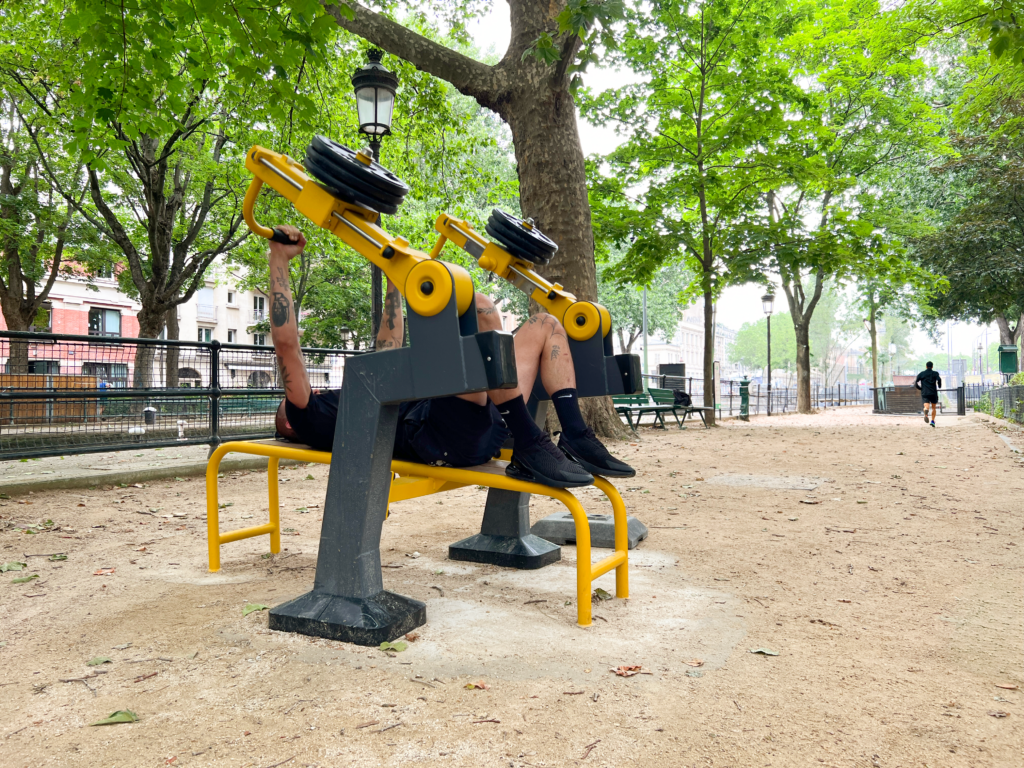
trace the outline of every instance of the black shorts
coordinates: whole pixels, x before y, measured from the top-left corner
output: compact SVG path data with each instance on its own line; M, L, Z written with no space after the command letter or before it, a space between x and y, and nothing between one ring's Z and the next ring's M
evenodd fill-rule
M496 456L510 434L495 406L489 400L484 407L456 397L446 397L403 404L397 431L393 454L395 458L435 465L458 467L474 466L485 462Z
M938 404L938 394L935 395L922 395L923 402L927 404Z

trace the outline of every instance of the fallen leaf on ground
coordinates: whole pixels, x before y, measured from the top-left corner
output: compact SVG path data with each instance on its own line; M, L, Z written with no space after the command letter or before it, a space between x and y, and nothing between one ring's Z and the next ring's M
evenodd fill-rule
M14 584L19 584L26 583L39 578L39 574L33 574L25 577L13 579L11 583Z
M699 667L703 666L704 662L703 660L694 659L694 660L685 661L684 663L692 667Z
M27 563L14 561L10 562L4 563L0 566L0 573L4 572L13 571L18 571L22 570L27 567Z
M414 642L419 639L419 634L415 632L410 632L405 635L405 639L410 642Z
M61 561L66 561L68 558L66 554L60 553L51 555L47 560L57 562Z
M137 722L139 719L135 713L129 710L119 710L112 713L107 717L96 722L90 724L90 726L95 726Z
M987 714L990 716L997 718L1003 718L1008 717L1009 713L1002 711L989 711Z
M108 657L95 657L87 662L87 666L97 666L106 663L112 663L112 659Z
M110 575L114 575L116 568L101 568L96 570L93 575L102 576Z
M249 603L244 606L243 611L243 618L253 612L267 610L269 606L262 604L257 604Z
M380 651L391 652L402 652L407 649L408 645L402 641L396 641L394 642L382 642L379 647Z
M466 689L475 690L473 689L485 690L489 690L491 686L487 684L482 681L479 681L475 683L469 683L464 686Z
M406 555L404 556L415 559L420 557L422 555L417 551L410 553L406 553Z
M819 504L822 502L819 500L800 500L800 503L808 504L812 505Z
M756 649L750 649L749 652L753 654L759 654L769 656L778 656L779 653L766 648L758 648Z
M996 684L995 687L1008 690L1017 690L1019 686L1010 684Z
M618 676L627 677L633 676L639 674L642 669L642 665L620 665L619 667L610 669L613 672Z
M593 596L602 601L612 599L612 595L602 588L598 588L594 590Z

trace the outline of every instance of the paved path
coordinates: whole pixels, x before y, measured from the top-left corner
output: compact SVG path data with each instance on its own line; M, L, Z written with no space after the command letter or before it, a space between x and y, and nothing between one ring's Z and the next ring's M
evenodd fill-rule
M205 473L209 448L205 444L188 446L99 453L0 462L0 493L11 495L43 490L137 483L162 478L181 476L192 476ZM265 468L267 459L263 458L239 456L233 459L229 457L222 462L222 468L227 470Z

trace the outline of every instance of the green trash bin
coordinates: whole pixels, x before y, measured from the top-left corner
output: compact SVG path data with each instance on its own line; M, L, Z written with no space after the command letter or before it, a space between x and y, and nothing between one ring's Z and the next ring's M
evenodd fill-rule
M1018 349L1016 345L1002 345L998 346L999 366L1000 373L1012 375L1018 372Z

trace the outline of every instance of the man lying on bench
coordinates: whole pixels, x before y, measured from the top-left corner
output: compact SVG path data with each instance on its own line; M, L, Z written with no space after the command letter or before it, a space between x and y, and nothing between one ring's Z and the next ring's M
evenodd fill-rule
M552 315L536 314L516 331L514 341L519 387L402 403L393 457L425 464L464 467L481 464L496 456L511 432L515 442L507 476L563 489L591 485L594 474L610 477L633 477L635 470L612 457L581 417L576 387L575 373L564 328ZM287 396L277 411L276 428L283 437L323 451L332 450L340 390L311 390L301 351L290 289L288 261L301 253L307 241L296 227L281 226L295 244L270 243L271 307L272 338ZM531 392L537 375L550 395L563 429L557 447L531 417L522 393ZM375 344L378 351L402 346L405 338L401 295L388 279L383 318ZM478 293L475 298L479 331L501 330L501 319L491 299Z

